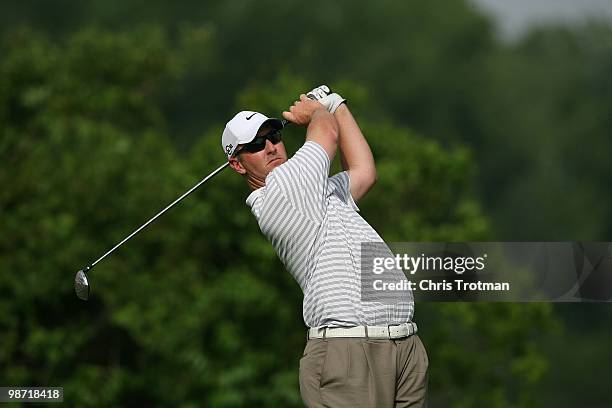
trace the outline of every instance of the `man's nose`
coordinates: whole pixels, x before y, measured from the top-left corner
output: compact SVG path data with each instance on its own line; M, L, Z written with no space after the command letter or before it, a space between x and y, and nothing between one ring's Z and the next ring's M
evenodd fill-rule
M266 152L269 153L274 153L276 150L276 145L271 142L270 140L266 140Z

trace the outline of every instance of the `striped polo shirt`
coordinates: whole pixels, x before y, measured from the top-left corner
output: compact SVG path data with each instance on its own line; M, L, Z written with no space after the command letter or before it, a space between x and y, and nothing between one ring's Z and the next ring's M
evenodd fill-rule
M265 186L253 191L246 201L255 217L262 232L272 244L280 259L304 292L303 316L306 326L348 327L362 325L380 325L399 324L411 321L414 309L414 304L411 292L386 293L385 302L362 301L360 266L361 242L384 242L374 229L358 214L359 210L350 193L348 172L344 171L329 178L330 160L324 149L315 141L307 141L290 159L267 174ZM393 256L387 246L383 245L386 251L384 256Z

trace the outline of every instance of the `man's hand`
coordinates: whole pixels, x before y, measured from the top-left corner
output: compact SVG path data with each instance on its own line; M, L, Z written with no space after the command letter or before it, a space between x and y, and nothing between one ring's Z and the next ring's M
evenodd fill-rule
M300 94L300 100L295 102L288 111L283 112L283 117L288 120L296 124L307 126L306 137L306 141L311 141L317 143L324 149L328 156L331 162L335 155L337 147L339 129L338 124L333 115L329 113L323 105L315 100L310 99L305 94Z
M308 92L307 96L312 99L319 101L330 113L334 114L336 110L341 104L346 102L346 100L336 93L332 93L330 88L325 85L321 85Z
M320 110L325 110L326 108L322 104L315 100L308 98L305 94L300 94L300 100L295 102L289 109L282 114L284 118L298 125L308 125L310 122L315 111Z

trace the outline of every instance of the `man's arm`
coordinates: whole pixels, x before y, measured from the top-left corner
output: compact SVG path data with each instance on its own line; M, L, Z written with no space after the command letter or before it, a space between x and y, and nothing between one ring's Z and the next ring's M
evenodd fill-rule
M296 101L292 107L283 113L284 118L298 125L307 126L306 137L306 143L285 163L276 168L266 182L266 186L274 186L284 197L288 204L304 216L316 223L321 222L325 216L329 178L330 165L337 149L338 131L338 125L336 119L319 102L308 99L305 95L301 95L300 101Z
M342 168L348 171L350 178L350 191L354 200L357 201L365 195L375 183L377 179L375 164L373 156L369 146L359 127L345 102L336 109L334 115L338 124L339 130L338 146L340 150L340 155Z

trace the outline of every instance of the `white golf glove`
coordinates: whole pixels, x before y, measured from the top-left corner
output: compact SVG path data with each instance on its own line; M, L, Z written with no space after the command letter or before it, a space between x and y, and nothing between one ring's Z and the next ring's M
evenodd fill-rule
M322 104L332 115L341 104L346 102L346 99L342 98L339 94L335 93L331 93L331 89L327 85L322 85L315 88L307 93L307 97L316 100Z

